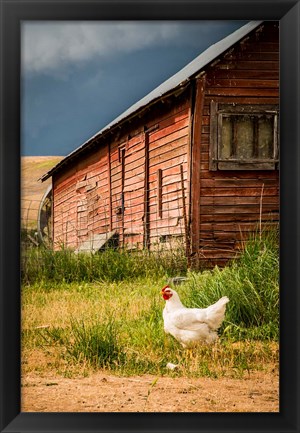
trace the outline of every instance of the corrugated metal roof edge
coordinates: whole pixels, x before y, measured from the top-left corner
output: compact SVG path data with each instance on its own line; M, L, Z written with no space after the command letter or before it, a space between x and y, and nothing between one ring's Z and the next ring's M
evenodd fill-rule
M192 61L180 70L126 110L119 116L91 137L80 146L73 151L40 178L42 182L49 178L63 166L79 155L82 151L87 149L93 142L96 139L109 132L113 128L118 126L121 122L125 122L150 105L154 104L163 97L169 96L176 91L179 87L183 87L188 82L203 69L238 42L263 23L263 21L251 21L226 37L209 47Z

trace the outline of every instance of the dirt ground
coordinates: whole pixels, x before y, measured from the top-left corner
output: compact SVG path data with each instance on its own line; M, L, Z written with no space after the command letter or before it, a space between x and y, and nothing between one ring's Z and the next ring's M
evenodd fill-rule
M60 376L46 375L41 376L36 373L29 373L23 378L22 389L22 411L27 412L279 412L279 380L278 373L254 372L245 375L242 379L228 378L213 379L209 378L181 378L159 377L147 375L127 378L110 375L100 371L85 378L64 378Z

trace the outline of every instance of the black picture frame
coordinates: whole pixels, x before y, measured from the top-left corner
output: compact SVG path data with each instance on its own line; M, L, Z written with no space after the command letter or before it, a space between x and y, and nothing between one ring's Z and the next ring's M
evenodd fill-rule
M147 1L49 0L1 0L1 148L0 161L1 191L0 238L1 242L0 271L1 284L0 317L1 342L0 359L0 427L2 432L167 432L287 432L291 433L300 431L298 411L299 403L299 299L299 216L299 179L300 168L299 164L300 82L300 1L280 0L244 0ZM280 340L280 413L100 413L20 413L20 202L20 25L22 20L104 20L108 19L126 20L165 19L280 20L280 141L281 145L280 168L280 285L281 289L280 310L281 319Z

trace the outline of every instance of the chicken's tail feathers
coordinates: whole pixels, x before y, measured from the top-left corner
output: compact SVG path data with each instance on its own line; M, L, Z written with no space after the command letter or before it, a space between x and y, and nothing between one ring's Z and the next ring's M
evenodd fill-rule
M229 297L225 296L221 298L218 301L212 305L209 306L206 310L207 318L207 322L212 329L218 329L224 319L226 307L226 305L229 301Z
M226 304L230 301L228 297L227 296L223 296L223 297L219 299L220 300L216 302L218 302L223 301L220 303L225 304Z
M226 296L224 296L221 298L213 304L208 307L208 310L213 310L211 311L218 310L220 308L221 308L229 302L229 298Z

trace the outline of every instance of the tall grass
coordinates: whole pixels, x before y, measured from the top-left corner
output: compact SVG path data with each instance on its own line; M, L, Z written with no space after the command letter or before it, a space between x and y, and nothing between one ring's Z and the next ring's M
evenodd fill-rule
M210 271L199 273L191 273L187 301L190 306L201 307L213 303L220 297L225 295L229 297L230 301L227 308L226 320L223 325L222 330L226 333L242 338L247 335L253 338L278 338L279 332L279 254L277 233L273 231L265 231L262 236L255 236L245 243L240 257L231 264L223 269L217 267Z
M100 253L96 254L83 253L75 254L70 250L53 251L42 248L32 248L23 253L21 257L21 274L23 283L28 284L32 284L38 281L68 282L93 281L97 280L104 281L114 281L131 280L135 278L153 276L175 275L179 273L186 273L187 269L187 263L184 250L180 249L169 251L163 251L152 253L145 251L130 252L123 250L108 249Z

